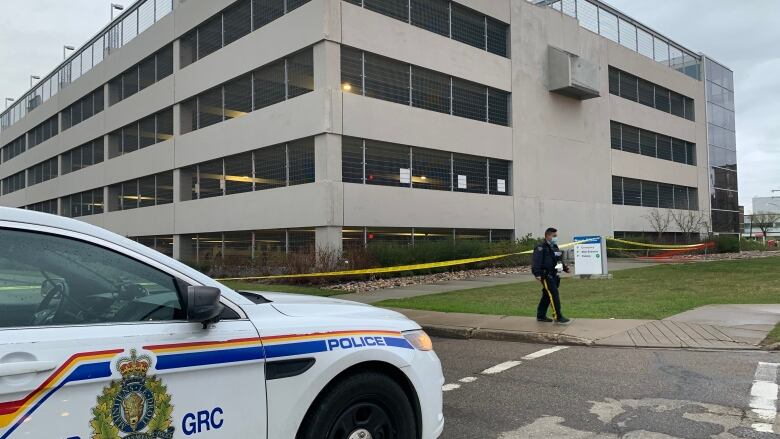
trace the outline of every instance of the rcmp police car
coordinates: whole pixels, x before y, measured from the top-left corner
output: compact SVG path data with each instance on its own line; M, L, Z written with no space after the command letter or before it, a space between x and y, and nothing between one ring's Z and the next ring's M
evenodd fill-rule
M187 266L136 243L84 222L17 209L0 208L0 438L67 439L271 438L386 439L436 438L443 428L441 366L428 337L417 324L394 312L345 301L294 295L235 292Z

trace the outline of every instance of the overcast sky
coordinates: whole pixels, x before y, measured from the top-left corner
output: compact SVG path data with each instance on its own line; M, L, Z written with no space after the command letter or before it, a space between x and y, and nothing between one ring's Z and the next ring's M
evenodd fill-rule
M752 196L769 196L771 190L780 188L780 0L608 0L610 4L691 49L704 53L735 70L737 139L740 193L740 203L750 210ZM0 96L17 98L28 89L30 74L44 76L62 59L62 44L81 45L109 20L109 0L0 0ZM128 5L129 0L119 2Z

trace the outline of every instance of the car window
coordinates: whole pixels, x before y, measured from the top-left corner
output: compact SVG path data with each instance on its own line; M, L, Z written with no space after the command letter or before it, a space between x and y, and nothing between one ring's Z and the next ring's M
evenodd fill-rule
M91 243L55 235L0 228L0 327L38 326L181 320L185 317L176 279L169 275L134 259Z

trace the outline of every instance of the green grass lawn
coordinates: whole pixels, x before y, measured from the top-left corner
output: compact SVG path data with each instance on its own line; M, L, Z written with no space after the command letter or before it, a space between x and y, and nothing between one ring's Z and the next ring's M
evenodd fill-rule
M731 304L780 303L780 257L671 265L663 265L616 271L612 280L563 279L561 286L562 311L567 317L661 319L697 307L710 304ZM381 301L378 306L438 311L502 315L534 316L541 293L539 282L526 282L499 286L465 290L405 299Z
M773 330L769 333L765 339L762 344L766 345L770 345L776 343L780 343L780 323L778 323Z
M345 293L342 291L319 288L318 287L280 284L271 284L255 283L240 281L225 281L220 283L222 283L232 289L239 291L258 291L277 292L301 294L305 294L319 296L331 296Z

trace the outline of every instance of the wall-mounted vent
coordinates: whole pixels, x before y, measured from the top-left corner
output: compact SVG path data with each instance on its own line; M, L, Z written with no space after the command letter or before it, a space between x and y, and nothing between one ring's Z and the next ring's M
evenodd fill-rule
M599 97L599 74L597 65L576 55L554 47L548 46L548 84L549 91L577 99L584 100Z

